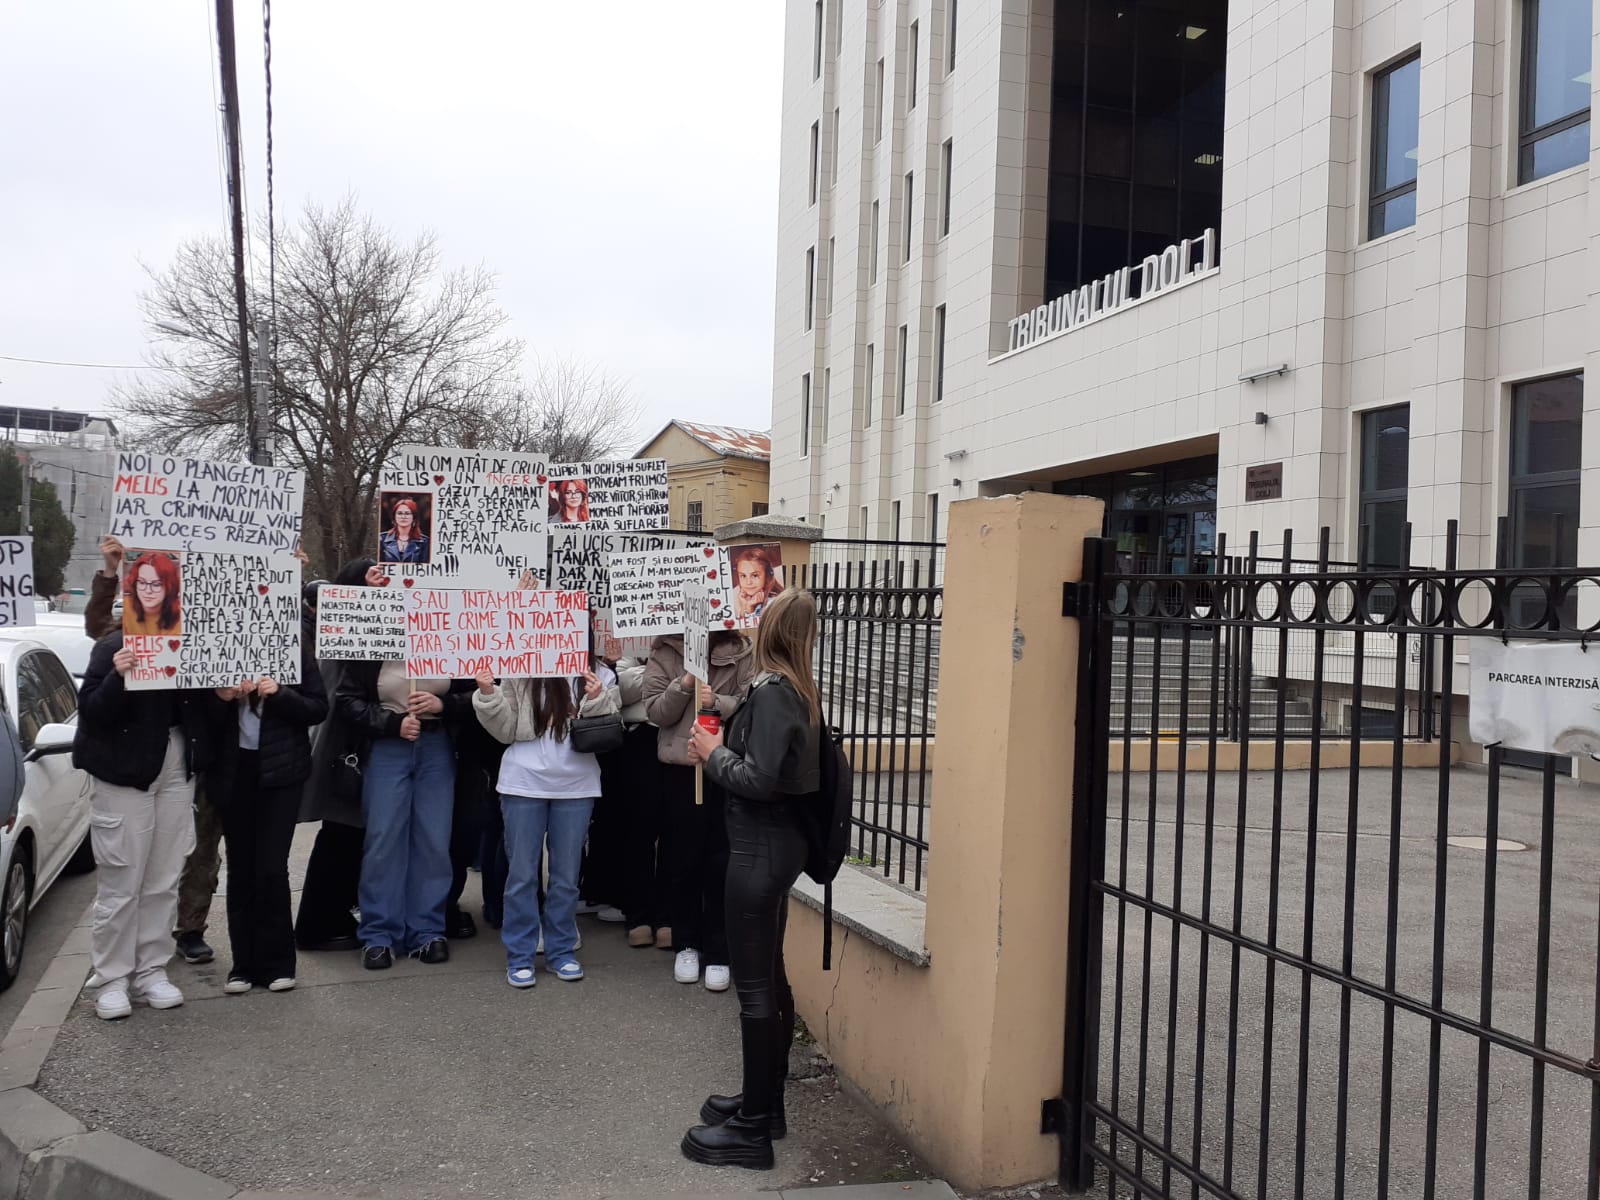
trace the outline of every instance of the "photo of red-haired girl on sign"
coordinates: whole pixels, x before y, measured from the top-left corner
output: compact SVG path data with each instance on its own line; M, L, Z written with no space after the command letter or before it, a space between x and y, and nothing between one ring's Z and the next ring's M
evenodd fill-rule
M131 565L124 579L123 630L125 636L174 636L182 634L181 573L177 555L164 551L140 551L131 556Z

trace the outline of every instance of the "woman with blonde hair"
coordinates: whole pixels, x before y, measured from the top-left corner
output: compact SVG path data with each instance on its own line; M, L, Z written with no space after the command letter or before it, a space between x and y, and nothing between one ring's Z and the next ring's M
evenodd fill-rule
M730 849L725 898L732 979L739 998L744 1090L738 1096L709 1096L700 1113L706 1124L690 1129L681 1143L684 1155L697 1163L769 1169L775 1164L771 1140L786 1134L783 1091L795 1020L794 1001L781 957L789 893L805 864L808 846L799 799L819 790L820 700L812 669L816 632L816 605L809 591L788 590L768 601L754 643L757 677L747 698L718 734L696 724L689 745L690 758L704 765L706 777L727 792L726 817Z

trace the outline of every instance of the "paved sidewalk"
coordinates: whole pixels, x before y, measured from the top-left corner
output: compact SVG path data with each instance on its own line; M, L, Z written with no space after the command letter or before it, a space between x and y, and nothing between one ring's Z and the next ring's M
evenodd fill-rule
M224 996L229 951L221 920L212 922L217 962L199 969L175 962L172 974L189 1001L169 1013L140 1008L125 1022L101 1023L83 998L64 1022L40 1074L38 1092L91 1129L109 1131L242 1189L282 1189L391 1200L522 1197L584 1198L748 1194L756 1190L916 1180L929 1174L872 1113L842 1091L810 1046L797 1047L789 1104L790 1138L778 1144L778 1168L769 1174L703 1168L683 1160L677 1145L707 1092L738 1088L736 999L674 983L668 953L627 948L621 928L581 917L586 981L567 985L544 973L531 993L505 985L503 951L493 930L452 946L452 962L433 968L408 959L387 972L364 972L355 954L302 956L294 993ZM313 829L301 828L294 868L302 869ZM478 911L475 874L465 905Z

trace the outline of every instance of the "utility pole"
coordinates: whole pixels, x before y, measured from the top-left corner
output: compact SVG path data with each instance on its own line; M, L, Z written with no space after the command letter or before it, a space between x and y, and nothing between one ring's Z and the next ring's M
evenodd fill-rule
M270 355L271 326L266 318L258 316L255 321L256 347L254 386L253 426L250 432L251 460L258 465L271 465L274 451L272 398L273 370Z
M235 296L237 315L237 335L249 456L253 463L262 460L252 378L245 268L245 251L238 81L236 72L233 0L215 0L220 76L223 100Z
M32 464L27 451L18 447L18 458L21 475L20 529L22 536L28 536L32 534L31 521L31 498Z

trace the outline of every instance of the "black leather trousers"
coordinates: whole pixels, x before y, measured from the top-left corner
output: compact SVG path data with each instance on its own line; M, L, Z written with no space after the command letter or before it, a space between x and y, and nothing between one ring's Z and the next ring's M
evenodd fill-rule
M784 968L782 949L790 890L805 865L806 839L789 804L782 801L757 802L729 795L726 814L730 853L725 896L730 969L739 999L744 1066L744 1112L748 1115L767 1115L775 1111L786 1074L795 1021L794 999Z

